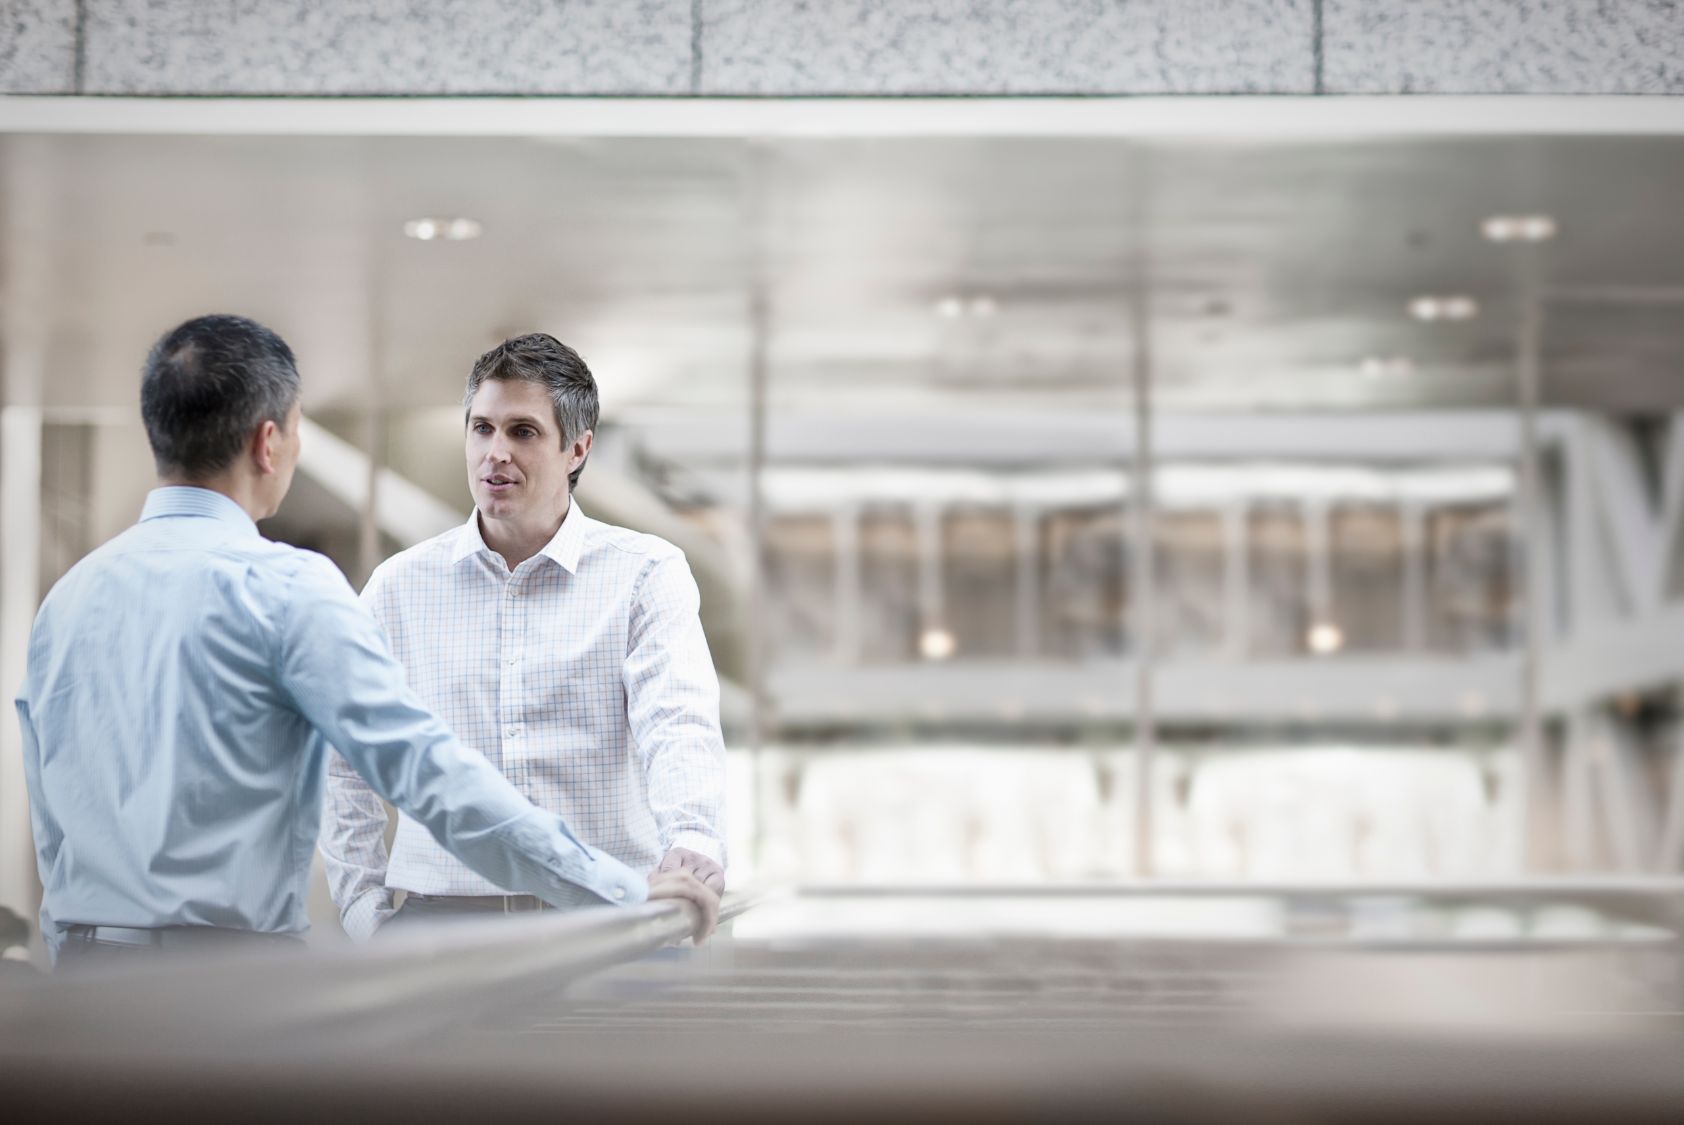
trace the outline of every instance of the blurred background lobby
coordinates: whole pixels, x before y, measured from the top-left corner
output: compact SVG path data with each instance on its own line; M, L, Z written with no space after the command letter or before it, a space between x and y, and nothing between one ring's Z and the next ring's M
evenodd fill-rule
M162 329L205 311L241 312L271 325L298 351L307 426L297 484L265 535L324 552L359 586L378 562L466 517L460 390L474 357L512 334L545 330L577 348L597 375L604 411L578 501L593 517L659 535L682 547L699 582L730 757L730 884L775 894L742 915L699 981L668 964L591 977L466 1053L524 1059L534 1037L749 1035L748 1027L848 1028L868 968L886 1036L925 1029L896 995L1015 1028L1259 1027L1402 1034L1401 1071L1461 1076L1386 1103L1451 1115L1508 1103L1516 1112L1684 1109L1665 1059L1684 1031L1684 412L1684 9L1673 3L1083 2L217 5L5 3L0 110L0 672L15 691L35 606L67 567L133 521L153 478L135 398L140 359ZM13 722L0 759L0 902L32 922L39 897ZM1224 1039L1151 1066L1227 1095L1252 1088ZM1327 1071L1280 1038L1283 1120L1320 1120ZM1474 1071L1435 1053L1465 1034L1492 1050L1549 1038L1521 1069ZM312 939L322 956L351 958L318 871ZM1165 1114L1223 1121L1244 1102L1168 1099ZM1573 1063L1612 1076L1592 1094L1558 1076ZM1104 1072L1075 1040L1035 1052ZM931 1072L972 1076L936 1033ZM1047 983L1078 962L1090 976L1067 996ZM792 1075L820 1065L789 1044Z

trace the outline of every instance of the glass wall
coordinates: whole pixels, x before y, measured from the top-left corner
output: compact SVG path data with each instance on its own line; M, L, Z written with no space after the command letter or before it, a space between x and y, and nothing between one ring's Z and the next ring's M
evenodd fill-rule
M679 543L697 576L734 760L733 859L743 872L814 881L1472 877L1535 870L1643 870L1684 860L1684 814L1673 743L1684 456L1669 357L1684 354L1671 202L1684 182L1684 147L1669 138L1289 141L974 137L637 140L382 138L355 150L345 138L66 140L60 162L88 191L59 201L62 230L92 232L54 285L83 295L102 337L51 358L87 379L46 386L40 572L45 583L133 516L148 467L132 416L133 366L159 328L210 305L238 305L294 338L306 371L306 413L322 432L429 499L419 524L354 499L369 462L307 462L271 533L330 553L349 573L465 513L458 394L472 357L514 331L548 330L578 347L599 376L604 414L578 500L589 514ZM400 232L442 197L483 224L480 240L424 245ZM1504 213L1551 216L1554 238L1521 244L1485 220ZM249 189L203 207L207 170ZM1143 377L1152 389L1143 435L1135 395ZM128 184L133 206L100 195L103 183ZM64 413L90 405L121 422Z

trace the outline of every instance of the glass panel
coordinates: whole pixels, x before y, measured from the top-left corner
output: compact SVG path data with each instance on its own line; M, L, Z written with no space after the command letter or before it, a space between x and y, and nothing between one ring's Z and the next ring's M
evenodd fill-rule
M1375 505L1342 505L1334 509L1330 518L1332 619L1342 634L1343 647L1346 651L1396 653L1404 648L1404 550L1402 517L1395 508Z
M1006 511L962 508L950 511L942 520L941 571L945 623L955 637L955 658L1008 657L1016 652L1017 556L1013 516Z
M1510 504L1442 508L1426 516L1428 589L1427 630L1429 645L1435 650L1460 654L1473 654L1506 650L1514 644L1513 605L1512 513Z
M85 424L48 424L41 428L41 522L39 552L39 591L41 598L63 574L97 544L91 509L95 501L95 482L92 475L97 429Z
M1123 625L1127 584L1124 550L1124 512L1112 508L1049 512L1040 520L1040 572L1042 576L1040 631L1043 651L1048 657L1086 659L1120 656L1123 650Z
M831 657L835 650L836 571L834 521L828 517L784 515L767 521L765 554L769 599L769 640L776 656L788 659Z
M910 509L870 508L861 512L859 527L862 602L861 655L866 662L901 662L915 659L924 624L918 597L920 561L918 535Z
M1308 550L1303 513L1298 507L1264 503L1248 513L1248 538L1250 589L1248 606L1249 652L1260 657L1292 655L1306 651L1311 614L1308 591Z
M1218 512L1167 510L1158 512L1153 526L1158 548L1156 563L1156 620L1158 655L1165 658L1187 654L1209 654L1218 650L1223 642L1225 542L1223 520Z

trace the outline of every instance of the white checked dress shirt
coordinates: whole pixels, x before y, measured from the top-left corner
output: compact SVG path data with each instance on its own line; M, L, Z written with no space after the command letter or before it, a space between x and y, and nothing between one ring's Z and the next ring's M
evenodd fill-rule
M464 525L399 553L375 570L362 595L421 699L470 747L481 751L535 805L562 815L578 837L645 874L673 847L685 847L723 864L724 747L718 720L718 683L699 618L699 592L682 552L659 538L592 521L574 501L558 533L542 551L511 570L481 538L476 511ZM457 862L420 824L401 814L389 858L384 842L385 810L367 784L335 753L329 765L322 847L331 888L348 934L366 938L391 915L394 889L431 895L486 896L510 893Z

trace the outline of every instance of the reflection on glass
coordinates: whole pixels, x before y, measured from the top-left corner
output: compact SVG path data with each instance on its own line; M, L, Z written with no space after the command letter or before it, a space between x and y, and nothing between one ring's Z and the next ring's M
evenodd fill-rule
M93 495L94 427L77 424L46 424L41 430L41 536L39 548L39 594L43 598L54 582L95 545L91 523L90 505Z
M1155 845L1160 874L1171 878L1348 880L1480 877L1513 869L1518 809L1518 758L1497 744L1451 749L1399 741L1259 743L1245 737L1192 744L1169 734L1154 765ZM1134 783L1133 752L1117 746L1086 753L1030 739L989 744L948 740L899 743L862 738L826 745L790 766L792 800L781 826L784 842L771 875L868 883L1033 882L1112 876L1128 870L1126 819Z
M867 507L861 512L859 527L861 589L862 593L860 643L862 658L868 662L904 662L918 658L919 640L924 624L918 597L920 558L917 530L911 510L904 507Z
M1248 571L1250 583L1248 618L1248 648L1253 655L1268 657L1300 654L1305 651L1311 618L1308 590L1308 551L1304 515L1297 506L1264 502L1253 508L1248 515Z
M946 512L941 523L941 584L945 620L953 638L953 655L963 658L1007 657L1016 651L1015 629L1016 555L1012 514L1002 509L963 508Z
M1051 657L1085 659L1119 656L1123 650L1123 621L1126 602L1126 574L1124 550L1124 511L1111 507L1049 513L1041 522L1039 561L1043 584L1040 629L1044 654Z
M1405 564L1402 518L1394 506L1340 505L1330 513L1331 617L1341 630L1343 650L1359 652L1395 652L1403 647Z
M1446 507L1427 513L1426 522L1428 553L1427 633L1430 646L1436 650L1467 654L1501 650L1511 645L1512 625L1511 518L1507 503Z
M1156 655L1166 659L1179 654L1207 655L1220 649L1224 636L1223 589L1225 555L1224 528L1220 514L1213 511L1160 511L1154 519L1154 535L1157 543L1155 623L1156 627Z
M770 595L768 610L771 615L771 637L778 656L797 659L831 656L835 646L835 549L832 520L824 516L784 515L767 520L765 545L766 577Z

